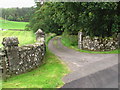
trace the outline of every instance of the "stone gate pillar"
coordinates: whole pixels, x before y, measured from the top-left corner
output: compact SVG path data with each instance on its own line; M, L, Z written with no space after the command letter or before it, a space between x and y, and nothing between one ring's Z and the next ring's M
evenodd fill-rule
M36 41L41 43L45 41L45 34L41 29L37 29L39 30L35 33L36 35Z
M118 33L118 48L120 48L120 33Z
M39 30L35 33L36 35L36 39L37 43L40 43L42 48L41 47L42 51L42 53L43 57L46 51L45 38L45 34L41 29L37 29Z
M12 73L17 74L15 72L17 69L16 65L18 64L19 60L19 53L18 46L19 42L17 37L5 37L4 39L3 37L3 42L2 43L4 47L5 52L7 59L7 61L9 68L8 67L9 71L8 73L11 74ZM14 72L11 72L12 71Z
M6 79L6 63L5 60L6 62L6 57L4 51L0 49L0 80L1 80L5 81Z
M84 34L82 32L78 32L78 47L79 49L83 49L83 41L82 43L83 38L82 35Z

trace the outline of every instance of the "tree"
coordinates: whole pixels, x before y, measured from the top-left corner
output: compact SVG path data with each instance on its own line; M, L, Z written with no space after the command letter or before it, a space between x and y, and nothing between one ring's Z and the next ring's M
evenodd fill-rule
M77 32L81 30L83 31L85 35L96 36L104 37L108 36L112 36L114 33L118 33L119 28L118 30L119 16L118 17L119 8L119 4L116 2L57 2L51 3L47 2L42 5L38 5L34 14L30 22L29 28L35 31L40 28L44 30L46 33L50 32L58 34L61 34L65 31L72 35L76 35L79 33Z
M11 15L9 15L7 19L12 21L13 19L14 21L14 17Z
M2 12L2 18L5 18L5 15L7 20L16 21L23 21L28 22L34 12L34 8L32 7L30 8L1 8Z

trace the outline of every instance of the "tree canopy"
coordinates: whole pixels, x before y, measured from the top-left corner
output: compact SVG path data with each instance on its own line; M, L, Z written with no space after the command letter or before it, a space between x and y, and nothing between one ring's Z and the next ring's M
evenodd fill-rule
M0 8L1 11L2 9L2 18L4 18L11 21L21 21L28 22L30 18L34 12L34 8L32 7L30 8Z
M37 5L37 7L33 16L31 20L30 19L30 24L28 25L29 29L31 29L35 31L39 28L43 29L46 33L53 32L51 33L61 34L65 31L70 33L68 34L76 35L81 29L84 33L84 34L92 36L102 36L100 37L110 36L114 34L119 32L119 26L118 24L120 20L119 13L119 7L120 9L119 3L115 2L56 2L50 3L52 2L47 2L42 5Z

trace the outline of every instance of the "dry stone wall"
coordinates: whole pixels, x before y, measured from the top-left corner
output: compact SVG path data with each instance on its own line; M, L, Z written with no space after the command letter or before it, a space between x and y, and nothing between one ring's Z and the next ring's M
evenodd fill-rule
M4 80L7 77L14 75L16 75L27 72L38 67L42 64L46 49L44 48L46 48L45 43L45 36L44 32L41 32L43 31L39 29L36 33L36 39L38 41L34 44L22 46L20 47L18 46L19 42L17 37L8 37L4 38L2 44L4 45L4 49L2 50L3 56L1 53L1 67Z
M115 50L119 48L119 44L118 39L119 41L119 35L117 35L113 37L105 37L107 38L97 37L83 36L82 37L82 32L79 32L78 37L79 35L78 47L81 49L85 49L95 51L106 51Z

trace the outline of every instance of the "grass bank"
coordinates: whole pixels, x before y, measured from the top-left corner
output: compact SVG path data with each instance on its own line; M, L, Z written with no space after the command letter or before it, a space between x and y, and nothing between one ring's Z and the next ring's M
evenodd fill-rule
M72 34L72 36L64 34L61 36L61 41L64 46L65 44L65 46L78 51L81 52L89 53L102 54L116 54L120 53L120 49L116 50L108 51L95 51L81 50L79 49L77 43L78 43L78 39L77 41L78 37L77 36L73 36Z
M25 26L29 23L27 22L21 22L11 21L5 20L1 18L0 19L0 28L5 29L25 29Z
M68 73L69 71L67 67L53 54L47 49L49 48L47 48L45 57L43 61L44 61L44 64L42 65L38 68L30 72L26 73L16 76L14 76L8 79L7 82L3 82L3 86L1 87L6 88L58 88L62 86L64 84L62 80L62 77ZM48 36L50 37L46 37L46 41L48 44L48 41L54 36Z

